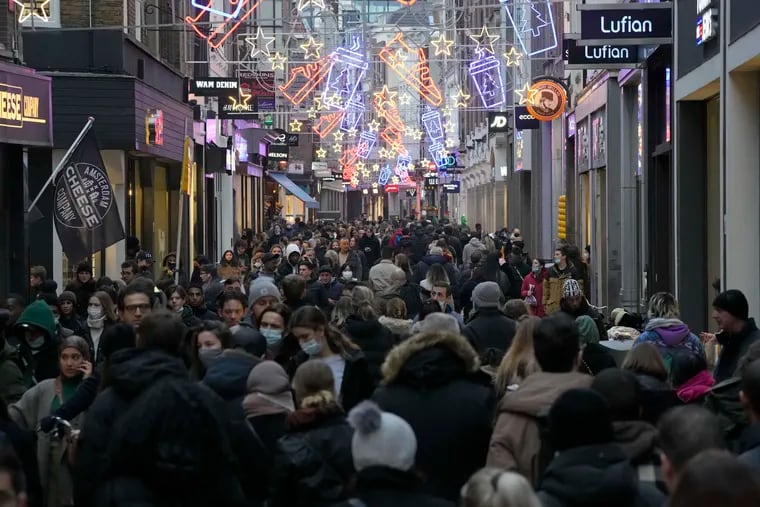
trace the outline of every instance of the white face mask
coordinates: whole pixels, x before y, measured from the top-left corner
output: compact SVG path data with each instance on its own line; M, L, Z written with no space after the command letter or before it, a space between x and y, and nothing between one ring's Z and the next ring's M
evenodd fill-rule
M353 278L353 274L352 271L343 271L343 273L342 274L344 279L349 280Z
M101 308L93 307L88 307L87 311L88 315L91 319L98 319L102 317L103 316L103 312Z

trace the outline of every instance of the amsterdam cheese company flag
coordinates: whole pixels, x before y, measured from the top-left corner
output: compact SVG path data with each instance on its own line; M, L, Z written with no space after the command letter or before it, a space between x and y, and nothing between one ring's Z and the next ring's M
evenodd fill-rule
M64 252L71 263L80 262L92 254L122 240L125 236L113 190L93 132L89 131L56 177L54 194L55 198L54 206L55 226Z

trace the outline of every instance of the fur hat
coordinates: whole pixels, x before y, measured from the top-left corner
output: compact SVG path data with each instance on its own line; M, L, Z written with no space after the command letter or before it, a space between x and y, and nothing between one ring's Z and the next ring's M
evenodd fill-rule
M351 446L354 465L357 471L374 466L380 466L402 471L410 471L414 466L417 444L415 433L411 427L406 421L394 414L382 411L373 401L364 401L351 410L348 416L349 422L354 429Z

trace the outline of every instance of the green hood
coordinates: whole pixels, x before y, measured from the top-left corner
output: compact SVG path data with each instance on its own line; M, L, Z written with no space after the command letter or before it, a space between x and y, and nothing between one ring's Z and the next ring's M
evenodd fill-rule
M43 330L47 333L49 339L55 335L56 326L52 312L45 301L38 300L26 307L16 322L17 327L23 324L32 325Z

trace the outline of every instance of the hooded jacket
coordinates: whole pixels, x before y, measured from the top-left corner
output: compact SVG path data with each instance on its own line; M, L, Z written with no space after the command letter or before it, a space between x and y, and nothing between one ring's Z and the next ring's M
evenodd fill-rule
M463 248L462 257L462 265L465 269L470 267L472 253L478 250L485 252L486 248L484 244L477 238L473 236L469 241Z
M738 333L733 334L729 334L725 332L719 333L716 337L722 348L718 362L715 368L714 375L716 382L719 383L734 376L742 357L744 356L751 345L760 339L760 331L757 327L754 319L750 318L746 323L744 328Z
M159 350L132 348L116 352L111 357L110 374L112 383L96 399L89 410L79 438L76 480L77 504L90 505L88 500L98 486L103 483L110 459L108 449L113 429L120 416L127 411L134 401L149 388L164 380L188 379L188 373L182 361Z
M589 387L593 377L575 372L559 373L537 372L528 376L515 391L509 392L504 396L498 408L498 414L490 442L487 465L521 473L535 486L539 478L539 453L541 449L541 438L537 421L538 417L547 414L553 403L561 394L570 389Z
M471 475L485 464L496 397L490 385L482 384L476 375L480 368L477 353L463 336L444 333L425 333L413 336L392 350L383 365L384 386L378 389L373 398L384 411L391 412L403 418L411 425L417 437L416 465L427 478L422 491L452 500L458 499L461 486L465 484Z
M648 321L645 327L645 331L634 341L634 347L642 343L651 343L656 347L665 360L668 371L673 370L673 362L678 360L679 353L683 350L705 357L704 349L700 339L689 330L688 326L678 319L672 318L653 318Z
M299 247L294 243L289 243L285 249L284 255L277 270L278 281L282 280L286 276L292 274L298 274L298 263L300 260L300 255L301 253ZM299 261L297 261L295 265L291 264L290 259L290 254L299 253Z
M610 506L623 507L653 507L662 505L665 499L663 495L650 486L643 486L638 483L635 471L620 448L613 444L603 444L569 449L557 455L549 465L540 483L538 495L543 507L606 507Z
M657 429L651 424L644 421L633 420L629 421L613 421L614 437L614 443L618 445L631 463L637 470L639 481L658 485L661 481L661 474L659 456L656 446L657 442Z
M400 341L406 339L410 334L413 323L413 319L399 319L386 316L380 316L378 320L380 324L384 326L397 336L399 342Z
M43 331L45 335L45 342L40 348L32 350L24 338L20 340L21 363L21 369L24 375L26 385L30 387L36 383L46 379L56 377L59 373L59 368L57 346L58 348L56 327L52 312L44 301L38 300L27 306L16 321L16 328L24 326L32 326ZM23 336L23 330L19 334Z
M17 402L22 396L27 388L24 380L24 376L18 366L18 352L14 347L6 342L0 353L0 396L9 404Z

